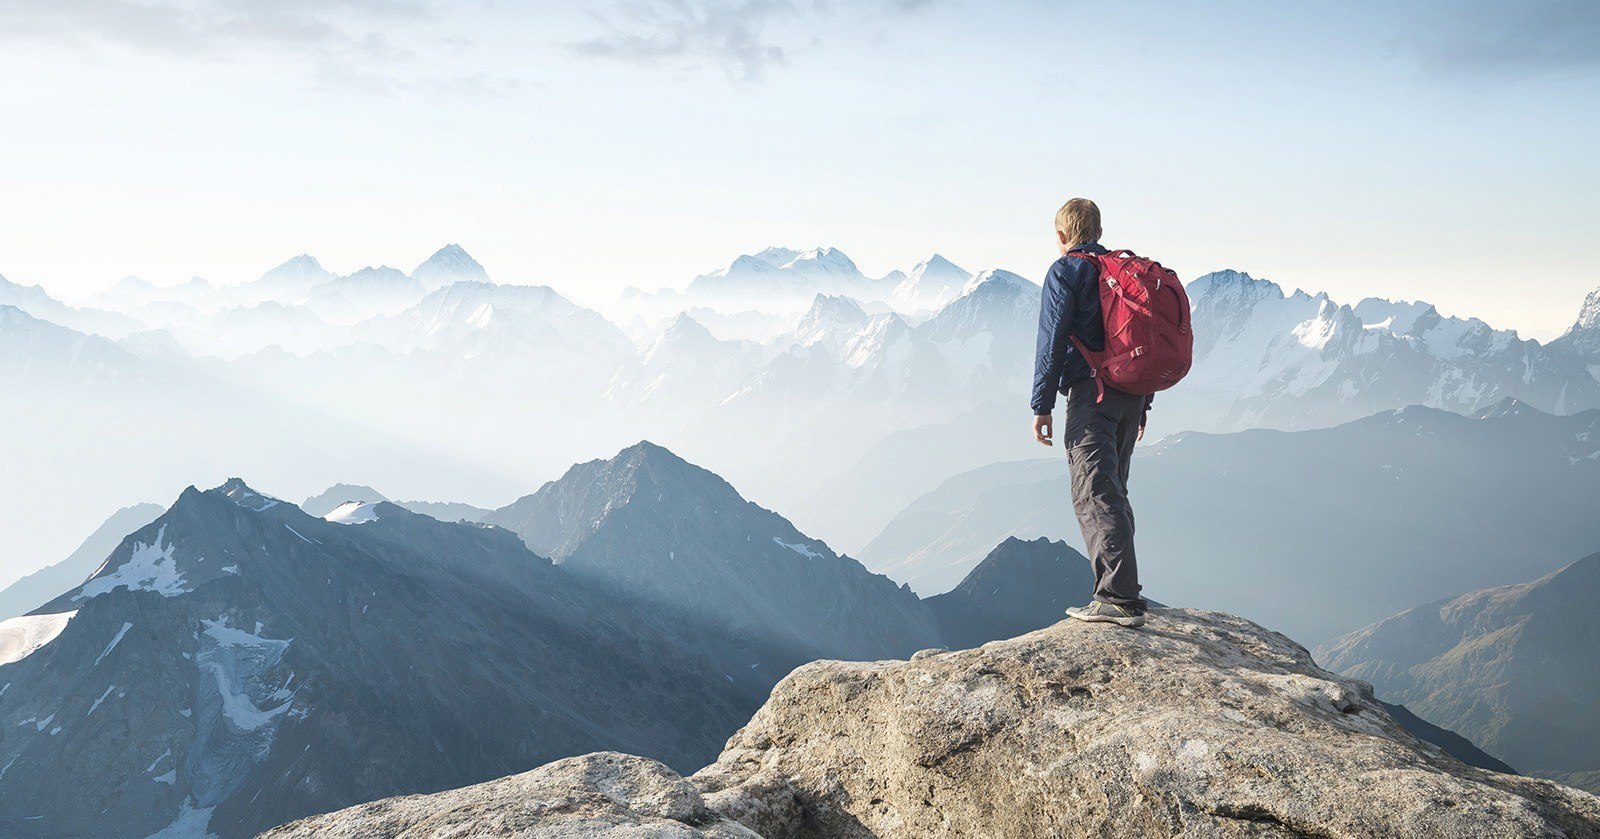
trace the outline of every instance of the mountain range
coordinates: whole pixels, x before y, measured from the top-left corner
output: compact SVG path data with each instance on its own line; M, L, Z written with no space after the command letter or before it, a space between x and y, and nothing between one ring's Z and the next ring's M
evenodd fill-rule
M1028 455L1032 444L1016 420L1030 379L1038 286L1002 270L971 272L935 255L906 271L868 278L837 249L770 249L745 256L670 293L630 292L602 315L542 286L499 284L461 248L449 245L408 273L379 266L340 276L303 254L240 286L192 281L166 289L130 279L74 309L33 287L0 285L0 303L17 307L0 320L0 370L62 370L63 382L23 376L14 414L0 416L0 435L40 441L40 451L63 451L95 406L123 402L118 434L138 446L105 447L96 460L111 465L104 503L133 496L152 481L176 491L196 474L173 459L146 462L133 451L191 453L205 439L210 460L305 494L353 475L409 496L440 495L489 509L524 487L528 475L554 477L568 465L649 437L712 467L761 503L788 511L801 528L857 552L905 505L960 471ZM1191 282L1198 355L1192 378L1157 401L1150 433L1318 428L1411 404L1475 413L1511 395L1538 409L1567 414L1600 405L1600 359L1593 297L1564 338L1541 345L1476 320L1445 317L1428 304L1365 300L1350 306L1226 270ZM18 522L50 521L79 534L98 524L89 513L46 503L72 483L42 460L10 503ZM245 441L286 436L327 455L279 472ZM8 523L0 531L36 567L66 548ZM179 404L208 413L206 429L239 429L230 435L187 433ZM182 399L137 393L133 379L186 394ZM44 341L42 323L66 330Z

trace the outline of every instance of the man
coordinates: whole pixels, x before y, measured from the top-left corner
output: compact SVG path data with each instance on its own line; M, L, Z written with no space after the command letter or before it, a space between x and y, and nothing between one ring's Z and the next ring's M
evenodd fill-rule
M1074 508L1097 578L1092 603L1066 610L1073 619L1135 627L1145 625L1147 604L1140 593L1134 547L1134 520L1126 488L1134 445L1144 434L1145 416L1153 397L1122 392L1094 380L1090 366L1071 341L1075 337L1094 352L1102 350L1105 340L1099 289L1100 271L1096 259L1080 257L1107 253L1099 243L1102 232L1099 208L1089 199L1073 198L1058 210L1055 225L1061 258L1050 267L1043 286L1032 402L1034 437L1045 446L1053 445L1052 413L1058 393L1065 397L1061 439L1067 451Z

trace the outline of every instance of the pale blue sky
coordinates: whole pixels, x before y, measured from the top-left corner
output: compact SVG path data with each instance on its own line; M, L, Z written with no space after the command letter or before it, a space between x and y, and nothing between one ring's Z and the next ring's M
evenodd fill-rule
M840 246L872 274L908 265L936 250L971 269L1000 265L1036 277L1050 260L1049 218L1065 197L1088 194L1104 207L1108 242L1148 252L1189 276L1228 266L1353 302L1366 294L1422 300L1542 339L1559 334L1600 279L1600 162L1592 150L1600 117L1600 3L1062 3L941 0L649 0L593 3L431 2L424 0L10 0L0 5L0 275L72 296L132 273L159 282L245 279L302 250L342 272L380 261L408 269L443 242L459 241L503 281L550 283L582 299L606 298L623 285L670 286L768 244Z

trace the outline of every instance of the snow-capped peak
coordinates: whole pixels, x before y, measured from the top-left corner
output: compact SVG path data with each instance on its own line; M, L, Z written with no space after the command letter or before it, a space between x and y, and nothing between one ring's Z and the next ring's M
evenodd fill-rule
M793 249L773 246L765 249L751 256L774 267L781 267L793 261L800 256L801 252Z
M812 249L800 253L782 267L790 269L814 270L854 277L860 276L860 272L855 263L841 251L834 247Z
M940 255L936 253L919 263L897 283L890 296L890 302L901 310L912 312L937 309L959 295L972 278L971 274Z
M1379 298L1366 298L1357 303L1353 310L1366 329L1382 329L1398 335L1403 335L1425 330L1440 319L1436 307L1425 302L1395 301Z
M1278 284L1269 280L1253 278L1249 273L1229 269L1225 269L1201 276L1187 285L1186 290L1196 309L1204 302L1209 303L1237 302L1247 306L1268 298L1285 299L1284 291Z
M1580 311L1578 319L1573 327L1574 331L1579 330L1600 328L1600 288L1588 295Z
M840 295L816 294L812 304L798 324L796 331L802 333L831 328L860 326L868 320L868 315L859 303L854 299Z
M380 502L347 501L323 517L328 521L346 525L358 525L378 520L377 506Z
M306 253L302 253L291 258L270 270L265 274L300 274L325 272L324 268L316 258Z
M280 500L257 492L250 487L240 478L235 477L230 479L215 490L233 501L240 506L260 512L281 503Z
M988 269L974 276L963 285L959 296L966 296L974 293L982 289L998 289L1002 288L1021 291L1034 290L1038 288L1035 284L1016 274L1002 269Z
M410 277L419 282L429 291L462 281L490 282L489 276L483 267L457 244L448 244L436 252L413 270Z

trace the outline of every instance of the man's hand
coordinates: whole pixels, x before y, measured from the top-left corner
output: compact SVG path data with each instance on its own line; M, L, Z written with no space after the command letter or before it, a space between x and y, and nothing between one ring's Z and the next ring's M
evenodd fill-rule
M1145 435L1147 421L1148 419L1148 408L1144 413L1142 413L1137 432L1136 441L1141 441Z
M1033 419L1032 429L1036 440L1046 446L1052 446L1052 414L1036 415Z

